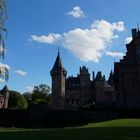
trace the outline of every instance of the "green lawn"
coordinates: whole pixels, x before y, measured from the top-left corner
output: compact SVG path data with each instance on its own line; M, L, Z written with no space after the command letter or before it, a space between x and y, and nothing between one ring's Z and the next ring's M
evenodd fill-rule
M9 129L0 129L0 140L140 140L140 119L117 119L119 120L105 121L107 122L92 123L85 126L73 128L69 128L53 129Z

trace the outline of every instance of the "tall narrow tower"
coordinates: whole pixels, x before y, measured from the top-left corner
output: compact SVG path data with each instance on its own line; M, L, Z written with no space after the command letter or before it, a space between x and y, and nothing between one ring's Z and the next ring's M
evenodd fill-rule
M67 73L65 69L62 64L59 52L58 50L58 54L57 56L53 67L50 72L52 79L52 108L55 109L64 109L65 107L65 89L66 73Z
M9 90L7 86L5 85L3 89L2 88L2 92L4 96L4 103L3 108L8 108L8 104L9 96Z

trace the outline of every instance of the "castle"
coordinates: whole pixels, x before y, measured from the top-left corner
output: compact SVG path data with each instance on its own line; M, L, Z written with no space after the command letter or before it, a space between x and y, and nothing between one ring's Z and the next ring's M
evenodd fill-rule
M9 91L7 86L3 86L5 87L0 91L0 109L4 108L8 108L8 103L9 95Z
M114 66L114 78L115 86L117 93L116 103L118 108L136 109L140 109L140 33L139 29L132 29L132 41L128 44L126 44L126 50L127 50L126 54L120 62L116 62Z
M134 109L139 108L140 110L140 33L139 29L132 29L132 41L128 44L126 44L126 47L127 51L125 56L119 61L121 62L115 62L114 65L114 74L111 70L110 75L108 80L106 80L104 75L102 75L101 71L98 72L95 77L94 71L93 74L92 79L90 79L90 74L87 68L84 66L79 68L79 74L75 77L72 76L67 78L67 72L62 63L61 60L59 52L57 56L53 67L50 72L52 79L52 108L57 109L70 109L83 107L87 107L91 105L96 105L94 106L103 108L106 107L131 109L136 108Z
M114 105L115 101L116 92L114 87L113 76L113 72L111 71L108 81L105 80L105 76L99 71L94 77L94 71L92 81L90 78L90 74L85 66L81 67L80 68L79 73L76 78L72 76L67 78L67 76L66 78L67 72L62 63L61 60L59 51L54 64L54 65L50 72L52 79L52 108L57 109L70 109L84 107L95 104L98 106L110 106Z

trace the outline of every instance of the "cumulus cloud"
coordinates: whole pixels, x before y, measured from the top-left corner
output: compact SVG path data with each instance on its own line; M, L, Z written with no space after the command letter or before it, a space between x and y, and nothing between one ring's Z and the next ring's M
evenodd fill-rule
M132 41L132 37L128 37L126 38L124 43L127 44L128 44Z
M59 34L51 33L49 34L45 36L46 35L39 36L35 35L31 35L31 36L30 40L35 41L41 43L45 43L52 44L60 40L61 39L61 35Z
M22 76L26 76L27 74L28 73L22 70L15 70L14 72L19 75Z
M103 20L96 20L91 24L90 28L83 29L79 28L74 29L64 33L58 37L61 39L61 43L60 40L58 38L57 42L58 40L61 44L60 45L67 49L72 53L78 58L81 60L86 61L91 61L98 62L101 57L104 53L111 42L115 39L119 37L117 33L120 32L124 31L124 23L121 21L120 21L116 23L111 23L107 21ZM38 42L40 42L39 40ZM47 41L46 43L48 43Z
M109 56L122 58L124 55L124 53L120 52L114 52L108 51L104 53Z
M75 56L84 61L91 61L98 62L100 58L103 54L104 50L108 47L109 43L111 43L113 39L117 38L118 36L118 35L114 33L119 32L124 30L124 23L121 21L120 21L116 23L110 23L104 20L95 20L89 29L81 29L79 28L75 29L63 34L64 39L63 46L72 52Z
M85 15L81 8L79 6L75 6L74 8L73 6L73 9L67 13L65 14L71 16L75 18L78 18L85 17Z

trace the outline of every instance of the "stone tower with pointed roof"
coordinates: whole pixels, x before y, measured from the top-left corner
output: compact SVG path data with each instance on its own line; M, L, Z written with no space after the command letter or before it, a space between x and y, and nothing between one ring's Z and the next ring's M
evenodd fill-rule
M4 108L4 109L8 108L9 92L9 90L7 86L5 85L3 89L1 90L0 91L0 108Z
M65 107L65 89L66 73L67 73L65 69L62 64L59 51L58 50L58 54L57 56L53 67L50 72L52 79L52 108L55 109L64 109Z
M114 85L114 75L112 69L111 71L107 82L112 86Z

